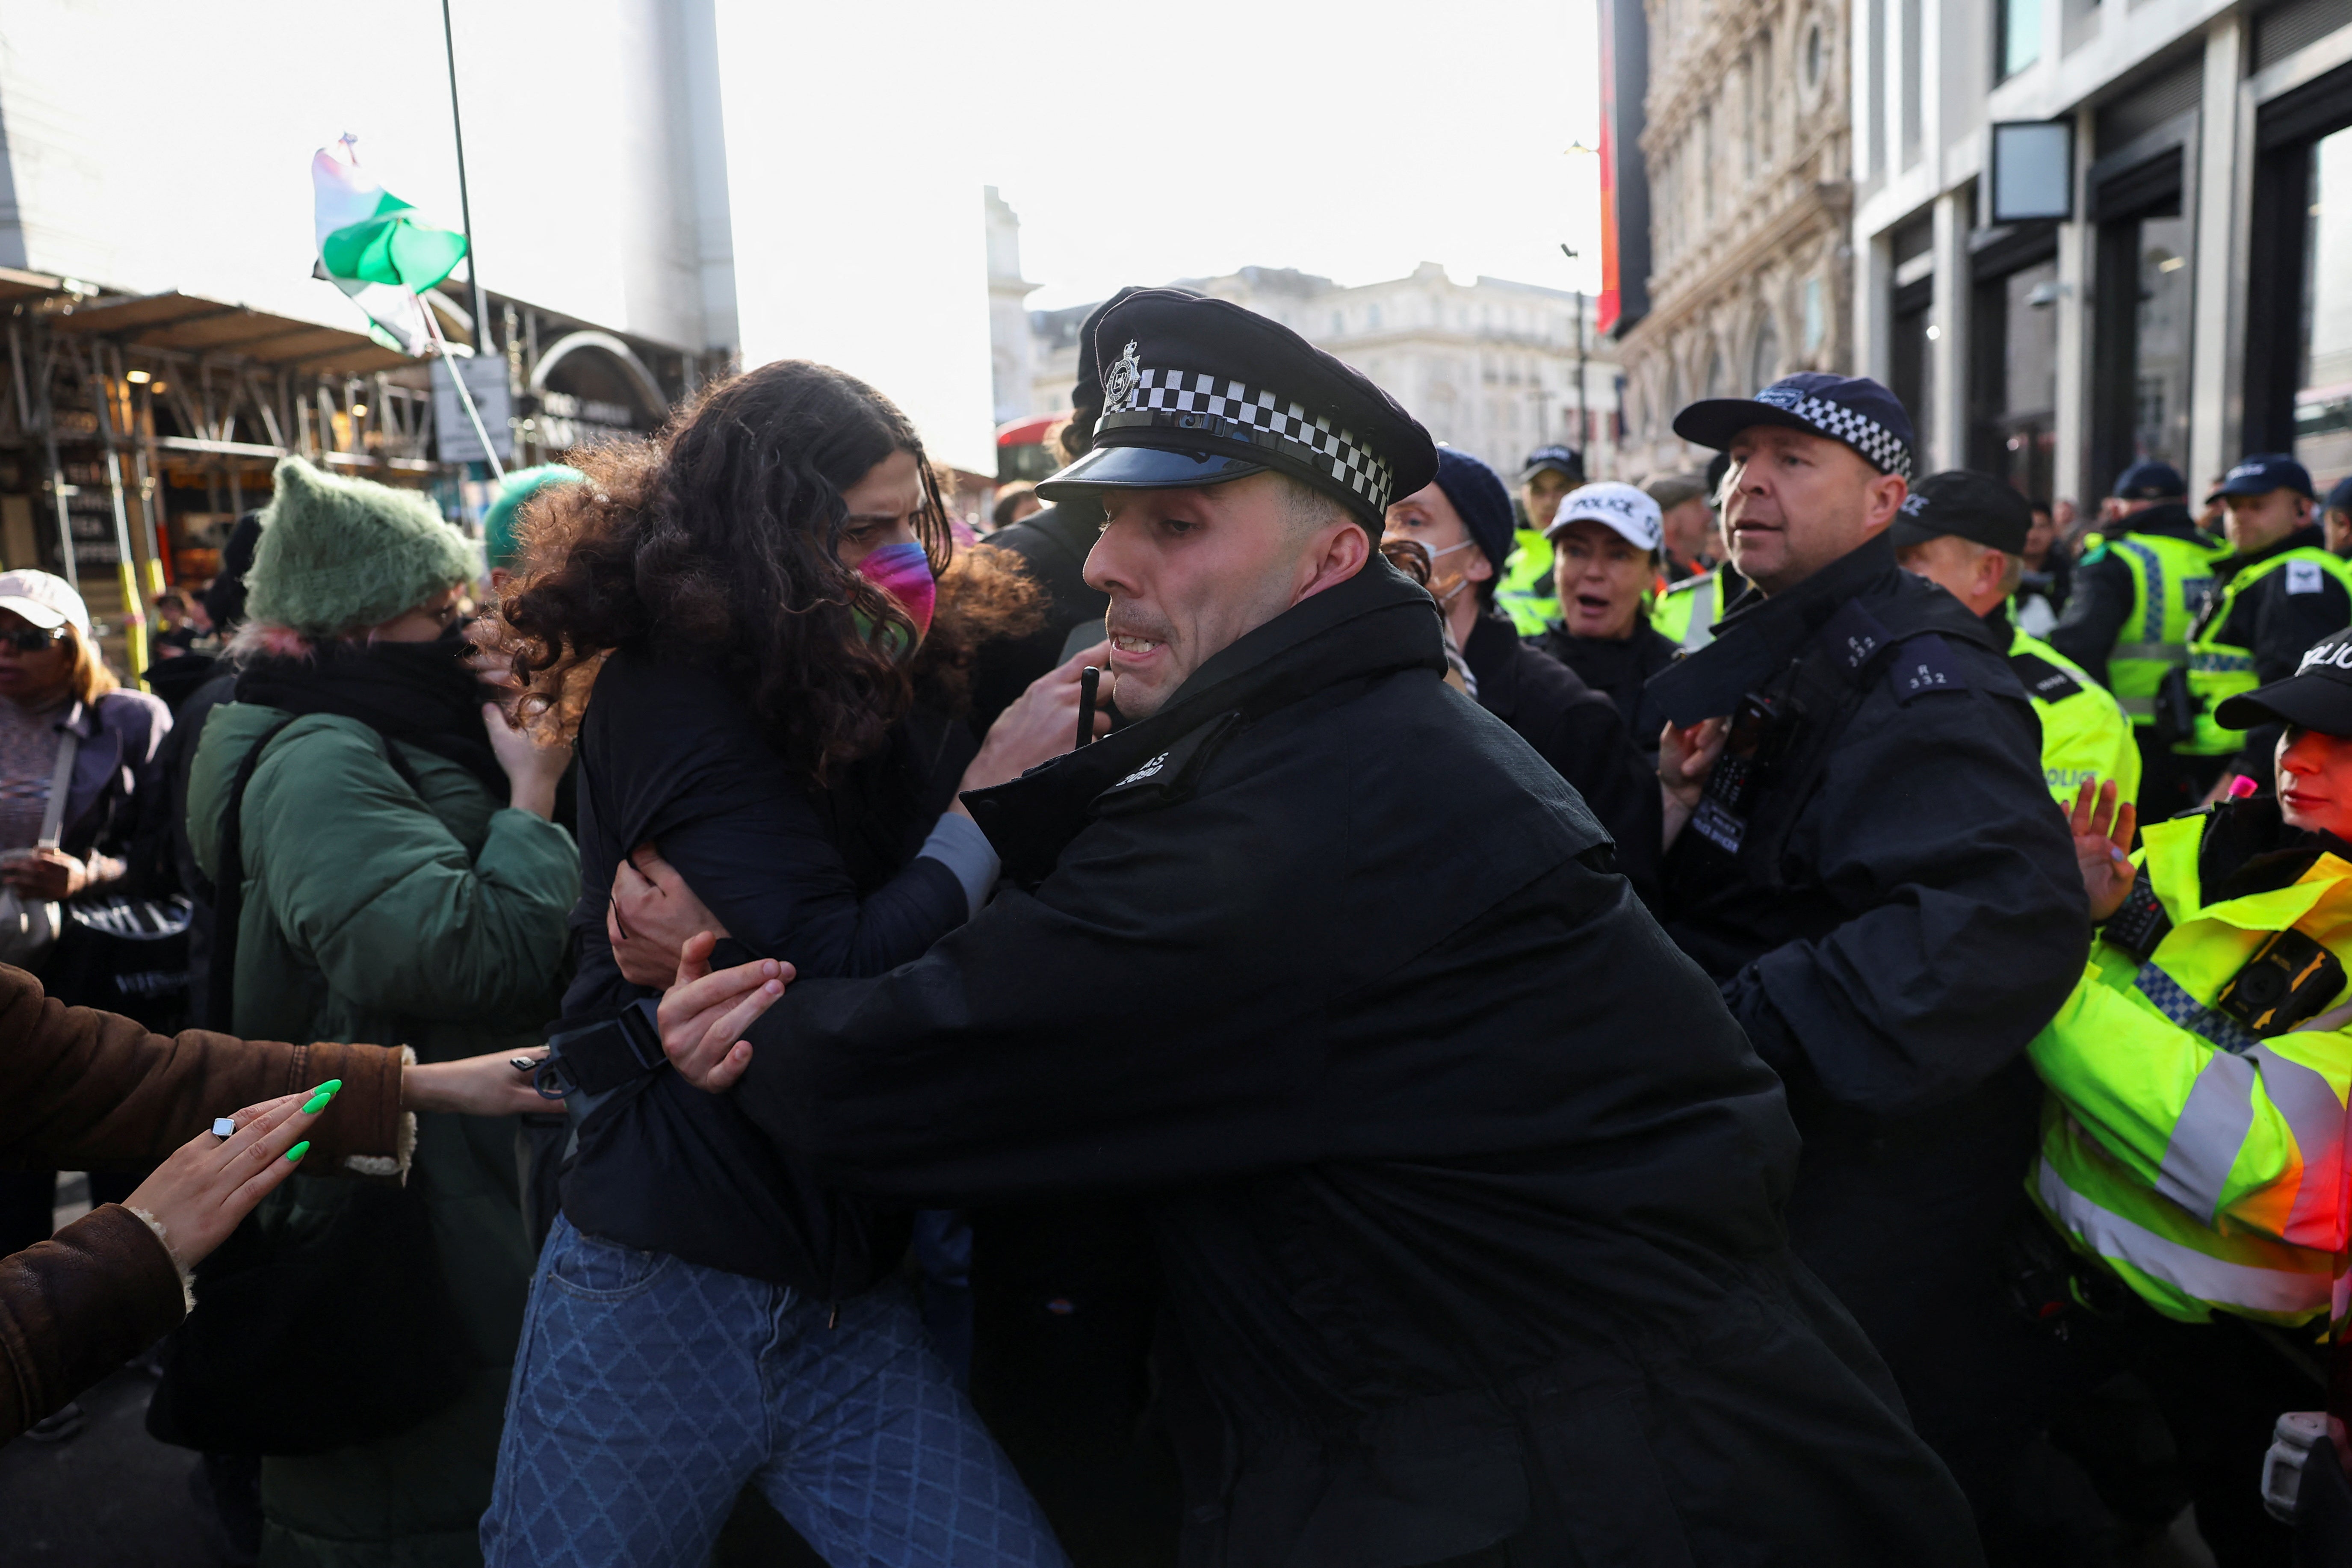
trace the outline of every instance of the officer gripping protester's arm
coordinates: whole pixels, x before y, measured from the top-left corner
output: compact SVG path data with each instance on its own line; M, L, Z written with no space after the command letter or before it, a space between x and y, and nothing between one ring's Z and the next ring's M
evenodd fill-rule
M1169 289L1133 295L1097 327L1106 396L1092 453L1040 489L1100 498L1108 521L1087 573L1109 596L1114 693L1126 727L966 803L1003 856L1007 881L989 905L919 959L877 979L795 984L772 962L704 974L710 939L696 935L662 1010L666 1049L689 1081L723 1091L769 1136L867 1189L937 1200L1092 1190L1136 1192L1150 1217L1168 1291L1167 1405L1185 1468L1188 1563L1345 1563L1360 1568L1581 1562L1979 1563L1979 1547L1948 1473L1906 1426L1878 1357L1789 1248L1780 1216L1797 1155L1781 1088L1611 865L1609 840L1572 790L1507 726L1446 686L1431 597L1376 556L1385 508L1434 475L1427 435L1367 378L1233 304ZM2048 825L2079 921L2081 890L2053 806Z
M2298 674L2224 700L2217 718L2233 729L2273 731L2275 791L2145 826L2140 852L2130 856L2131 808L2085 789L2074 814L2078 853L2100 931L2088 968L2030 1053L2050 1093L2029 1189L2044 1214L2083 1258L2070 1298L2094 1310L2070 1313L2087 1346L2139 1375L2163 1412L2196 1506L2198 1529L2221 1563L2288 1561L2290 1533L2263 1510L2258 1484L2276 1416L2323 1404L2317 1333L2327 1325L2335 1260L2348 1240L2342 1179L2347 1081L2352 1081L2352 637L2339 631L2306 651Z
M2042 782L2038 723L2008 660L2008 638L1939 588L1899 570L1887 531L1906 500L1914 441L1907 414L1877 383L1811 373L1786 377L1748 400L1708 399L1679 413L1676 434L1730 452L1727 512L1737 566L1754 586L1717 626L1716 639L1652 681L1670 722L1660 759L1671 843L1664 873L1666 930L1717 983L1759 1052L1783 1076L1804 1145L1786 1216L1797 1253L1838 1293L1889 1362L1917 1427L1951 1466L1989 1530L2051 1381L2032 1331L2007 1304L2000 1263L2005 1233L2023 1215L2015 1180L2032 1148L2037 1089L2021 1052L2079 975L2089 929L2064 821Z
M1990 476L1969 469L1930 475L1911 491L1890 531L1902 567L1936 583L1984 619L1997 637L2009 629L2009 660L2041 723L2041 755L2045 783L2060 805L2072 806L2083 784L2114 782L2126 802L2137 796L2141 764L2130 725L2116 699L2054 648L2012 626L2008 609L2025 565L2022 549L2030 536L2034 512L2016 489Z
M2183 750L2193 739L2195 704L2188 685L2189 628L2213 583L2213 562L2225 552L2198 527L2186 504L2187 482L2169 464L2143 460L2116 478L2099 532L2089 536L2063 616L2047 638L2049 645L2113 692L2129 717L2141 757L2141 785L2135 797L2140 817L2153 821L2194 805L2210 782L2209 770Z

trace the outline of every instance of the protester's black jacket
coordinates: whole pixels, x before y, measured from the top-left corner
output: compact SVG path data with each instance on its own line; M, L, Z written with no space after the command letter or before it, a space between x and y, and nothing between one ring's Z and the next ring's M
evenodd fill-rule
M1033 682L1061 662L1062 649L1072 630L1081 623L1102 619L1108 608L1108 595L1084 583L1083 568L1102 525L1101 508L1090 502L1072 501L1050 506L987 537L982 543L1013 554L1045 595L1045 618L1038 630L1024 637L1000 639L983 647L977 657L972 681L971 721L982 731Z
M1666 930L1716 980L1758 1051L1784 1076L1804 1149L1788 1218L1799 1252L1843 1297L1895 1368L1923 1433L1940 1442L1976 1419L1982 1390L1937 1387L1945 1368L1968 1364L1967 1336L1990 1358L2004 1314L1999 1251L2033 1145L2037 1089L2021 1051L2080 979L2090 942L2087 907L2064 821L2042 781L2039 723L1987 625L1937 585L1900 571L1883 533L1781 595L1743 595L1710 645L1686 657L1652 684L1673 721L1736 713L1750 691L1771 700L1786 727L1759 731L1760 776L1734 855L1708 835L1705 804L1664 858Z
M1379 562L1210 658L1156 715L969 802L1005 859L1011 887L921 959L876 981L796 984L750 1032L756 1054L734 1097L756 1125L873 1189L938 1201L1087 1189L1142 1193L1160 1246L1175 1347L1167 1395L1186 1468L1188 1563L1422 1565L1511 1539L1516 1561L1547 1563L1976 1562L1969 1521L1946 1476L1895 1415L1876 1358L1786 1248L1779 1217L1797 1150L1778 1085L1620 877L1591 868L1604 835L1570 787L1504 724L1443 684L1440 629L1427 595Z
M1522 640L1507 618L1487 612L1475 622L1462 654L1475 682L1478 704L1508 725L1573 786L1615 841L1618 868L1628 875L1646 899L1655 892L1661 834L1661 800L1654 763L1642 757L1611 697L1588 686L1576 672Z
M2213 594L2192 628L2192 637L2208 634L2225 645L2250 650L2258 681L2265 684L2289 678L2298 670L2302 655L2319 640L2352 626L2352 597L2333 575L2320 571L2315 583L2296 580L2289 568L2275 569L2250 584L2231 605L2228 621L2208 631L2207 617L2219 613L2221 594L2229 582L2242 571L2294 549L2326 550L2324 530L2314 524L2299 529L2265 549L2228 556L2215 563ZM2261 780L2269 779L2283 726L2273 721L2247 730L2245 743L2230 765L2232 771Z
M2046 640L2102 684L2108 684L2107 661L2134 609L2136 594L2133 574L2112 546L2096 552L2074 567L2059 621ZM2104 526L2116 536L2157 535L2210 546L2184 503L2166 501Z
M1674 660L1679 651L1677 644L1655 630L1644 616L1627 638L1590 638L1571 636L1557 622L1531 642L1535 647L1573 670L1588 687L1605 693L1617 707L1636 746L1643 752L1653 779L1664 717L1646 689L1647 681Z
M578 740L582 899L572 916L578 973L564 1000L567 1023L584 1023L650 994L620 976L604 929L611 884L622 855L651 840L730 933L718 962L769 955L793 962L801 975L874 975L917 955L969 912L963 887L940 861L913 856L938 809L923 800L927 772L908 759L906 726L894 732L892 748L824 793L803 789L759 732L745 700L715 671L663 663L625 649L603 666ZM821 1300L854 1295L895 1265L905 1242L904 1221L877 1219L865 1203L826 1190L807 1163L756 1133L731 1101L700 1094L666 1068L614 1091L580 1121L577 1155L563 1181L564 1214L584 1233L792 1287Z

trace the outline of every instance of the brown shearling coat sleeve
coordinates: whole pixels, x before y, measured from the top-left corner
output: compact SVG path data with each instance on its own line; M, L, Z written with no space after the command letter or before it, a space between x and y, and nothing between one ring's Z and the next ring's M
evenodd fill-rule
M350 1157L365 1157L376 1174L404 1168L409 1133L400 1102L403 1055L397 1048L363 1045L248 1042L198 1030L163 1038L124 1017L49 1001L31 974L0 964L0 1165L16 1169L141 1167L161 1162L222 1115L339 1077L344 1087L313 1127L308 1168L321 1173L347 1172ZM182 1286L171 1256L144 1221L121 1205L108 1205L68 1226L49 1241L0 1260L0 1444L60 1405L176 1325L184 1309Z

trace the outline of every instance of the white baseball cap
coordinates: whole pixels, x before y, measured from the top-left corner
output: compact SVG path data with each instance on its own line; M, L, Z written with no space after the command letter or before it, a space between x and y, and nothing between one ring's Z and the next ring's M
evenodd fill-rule
M1585 485L1564 497L1555 520L1545 531L1547 541L1556 541L1573 522L1590 520L1605 525L1640 549L1654 552L1662 543L1662 511L1656 501L1634 485L1614 481L1601 481Z
M0 610L14 612L34 626L47 631L70 623L84 637L90 634L90 618L82 598L64 579L45 572L26 569L0 573Z

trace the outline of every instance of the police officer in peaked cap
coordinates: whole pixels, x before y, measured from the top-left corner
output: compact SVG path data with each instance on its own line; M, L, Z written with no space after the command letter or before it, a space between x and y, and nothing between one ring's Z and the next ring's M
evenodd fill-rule
M2142 783L2137 797L2140 818L2153 822L2196 805L2212 769L2176 748L2194 739L2194 709L2186 686L2189 629L2212 584L2214 562L2227 552L2198 526L2187 505L2187 482L2173 465L2153 460L2134 463L2116 477L2098 532L2089 538L2059 622L2047 641L2115 694L2131 720L2142 762Z
M2221 795L2233 775L2266 778L2281 726L2267 720L2243 731L2224 721L2221 710L2231 698L2294 674L2305 648L2352 624L2352 565L2326 550L2310 476L2302 464L2286 453L2253 456L2229 470L2220 489L2230 552L2213 564L2213 584L2189 631L2187 688L2195 703L2194 735L2177 748L2200 759L2209 796Z
M1387 505L1431 482L1435 451L1423 430L1366 378L1262 316L1178 289L1146 289L1108 311L1097 328L1105 397L1092 450L1040 491L1097 500L1107 518L1086 574L1107 596L1119 730L965 804L1003 858L1001 890L966 926L887 977L763 988L772 964L685 979L664 1001L664 1041L677 1069L854 1186L934 1204L1098 1191L1136 1194L1151 1226L1167 1294L1166 1398L1184 1473L1187 1562L1228 1564L1977 1562L1969 1515L1947 1471L1902 1419L1884 1368L1847 1316L1790 1254L1780 1215L1798 1149L1780 1083L1748 1047L1714 986L1669 943L1612 865L1612 845L1570 786L1503 723L1447 686L1436 607L1376 551Z
M1903 568L1936 583L1984 619L1998 642L2006 637L2009 662L2040 721L2043 779L2060 806L2072 809L2084 784L2115 784L2123 801L2137 799L2142 764L2130 723L2116 698L2063 654L2012 623L2008 607L2025 568L2024 553L2033 524L2033 506L2013 488L1993 476L1974 470L1952 470L1927 477L1913 489L1889 531Z
M1760 1055L1782 1075L1804 1146L1787 1216L1796 1250L1846 1303L1891 1365L1916 1426L1948 1463L1988 1525L2051 1381L2041 1342L2008 1304L2000 1260L2033 1141L2038 1094L2021 1049L2068 994L2089 947L2087 910L2065 820L2043 785L2036 717L2007 659L2009 639L1935 584L1899 570L1889 531L1907 498L1915 439L1903 405L1876 382L1810 373L1785 377L1748 399L1708 399L1678 413L1676 434L1729 453L1726 520L1736 566L1752 585L1718 625L1715 640L1652 679L1669 723L1661 755L1670 845L1664 867L1666 930L1714 980Z

